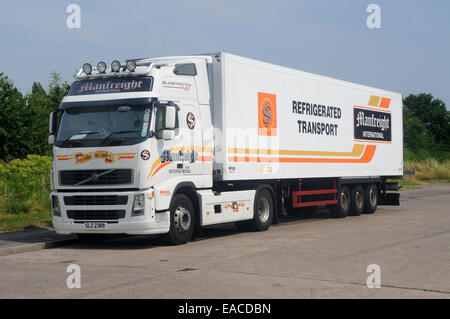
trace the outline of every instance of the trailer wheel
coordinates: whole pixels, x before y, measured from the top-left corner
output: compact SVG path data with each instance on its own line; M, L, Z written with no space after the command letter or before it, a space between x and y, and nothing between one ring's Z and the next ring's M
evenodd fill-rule
M194 208L189 197L183 194L178 194L174 198L170 207L170 228L168 233L162 236L164 239L171 244L175 245L184 244L189 241L192 237L194 229L195 223L195 217Z
M267 189L262 189L256 192L254 203L254 216L252 220L243 221L235 223L237 227L240 231L264 231L268 229L272 223L273 218L274 214L274 207L272 197L270 193Z
M379 199L378 189L375 184L371 184L365 187L365 204L364 208L363 213L367 214L371 214L375 212L377 208Z
M359 216L363 211L365 204L365 198L363 186L359 184L352 187L351 192L351 197L350 204L351 202L350 209L350 215L353 216Z
M341 186L340 191L337 195L337 204L328 206L330 208L332 215L336 218L342 218L346 217L349 213L350 209L350 194L349 190L347 186Z

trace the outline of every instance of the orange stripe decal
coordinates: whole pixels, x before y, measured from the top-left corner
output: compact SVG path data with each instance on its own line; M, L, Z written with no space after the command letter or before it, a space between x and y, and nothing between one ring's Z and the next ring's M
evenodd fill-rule
M261 155L259 154L278 155L295 155L318 156L332 156L355 157L359 157L363 152L364 148L364 144L354 144L351 152L340 152L318 151L308 151L286 150L260 149L236 148L229 148L227 152L234 154L240 153L245 154L246 158L250 154L254 154Z
M204 162L209 162L213 161L213 157L211 156L199 156L198 159L199 161Z
M156 167L160 164L161 160L161 159L159 156L152 165L150 172L147 178L148 180L152 175L152 173Z
M391 100L392 99L386 98L382 98L380 105L381 108L389 108L389 107Z
M371 106L378 107L378 106L380 102L380 97L378 96L371 96L369 100L368 105Z
M234 162L261 162L268 163L272 162L287 163L367 163L371 161L375 153L376 145L367 145L365 149L362 157L358 159L334 158L281 158L259 157L247 157L229 156L227 161Z
M358 142L373 143L389 144L392 144L392 142L384 141L376 141L364 140L360 140L356 139L354 140Z
M357 105L354 105L354 107L359 108L370 110L380 112L386 112L391 113L391 111L387 110L373 109L375 108L361 106Z
M151 174L152 178L157 172L169 164L173 163L171 162L167 162L162 164L153 172L152 176Z

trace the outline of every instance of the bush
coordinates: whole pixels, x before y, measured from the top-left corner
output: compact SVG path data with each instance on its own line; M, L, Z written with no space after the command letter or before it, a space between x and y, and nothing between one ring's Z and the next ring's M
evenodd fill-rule
M11 213L13 214L31 212L37 212L50 209L50 201L49 197L50 189L50 171L52 160L50 156L27 155L26 159L22 160L16 159L4 164L0 164L0 214L5 213Z
M450 160L439 161L430 157L429 159L422 161L405 161L404 169L410 171L415 171L414 180L421 181L450 181Z

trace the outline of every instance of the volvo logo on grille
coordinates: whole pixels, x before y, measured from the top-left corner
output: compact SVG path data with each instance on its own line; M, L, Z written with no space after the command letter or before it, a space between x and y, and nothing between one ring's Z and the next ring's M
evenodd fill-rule
M94 173L88 178L80 182L75 184L76 186L80 185L93 181L97 181L100 177L110 173L116 170L117 169L112 169L105 171L99 174L98 173Z

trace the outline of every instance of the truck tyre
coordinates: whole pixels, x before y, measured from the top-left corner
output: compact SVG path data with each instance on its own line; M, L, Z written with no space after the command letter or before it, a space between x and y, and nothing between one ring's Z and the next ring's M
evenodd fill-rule
M171 244L175 245L184 244L188 242L192 237L195 225L195 213L194 208L191 201L187 195L181 194L177 194L174 198L170 206L170 228L168 233L163 236L166 241Z
M329 206L330 209L332 214L335 218L342 218L346 217L349 213L350 209L350 194L349 190L347 186L342 186L339 191L337 195L337 204Z
M379 195L377 186L374 184L370 184L366 186L365 191L365 204L364 208L363 213L367 214L371 214L375 212L377 208L379 199Z
M262 189L256 192L254 203L254 219L235 223L239 231L264 231L268 229L272 223L273 218L274 214L274 207L272 197L270 192L266 189Z
M363 186L359 184L352 187L351 191L351 195L350 202L351 203L350 208L350 215L353 216L359 216L363 211L365 203L365 198Z

